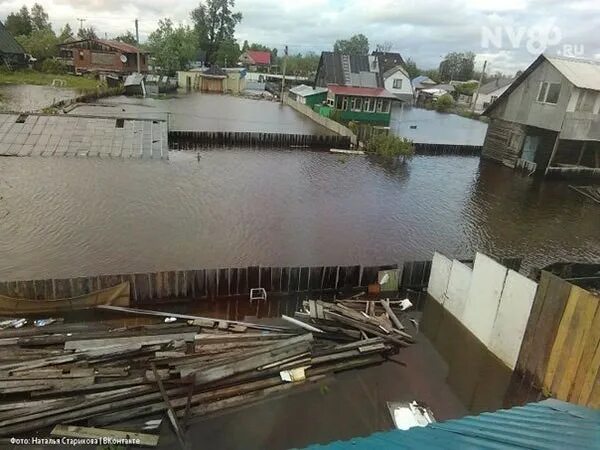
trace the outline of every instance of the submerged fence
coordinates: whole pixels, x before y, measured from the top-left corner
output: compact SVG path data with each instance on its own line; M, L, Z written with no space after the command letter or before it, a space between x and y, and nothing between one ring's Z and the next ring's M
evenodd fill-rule
M204 131L169 131L169 147L173 150L191 150L205 147L224 146L278 147L300 147L322 149L339 148L346 149L350 148L350 138L346 136L330 135L291 134L281 133Z
M365 288L370 284L377 282L378 271L382 270L399 269L401 274L398 288L418 291L426 288L431 268L431 261L404 262L399 268L397 264L378 266L364 266L358 265L344 266L288 267L265 267L255 266L239 268L224 268L108 275L55 279L0 282L0 295L21 298L51 300L73 297L114 286L125 281L130 281L131 296L132 302L136 304L162 299L212 299L242 295L247 296L251 288L263 287L269 294L283 294L310 293L314 295L333 293L338 291L347 292Z
M430 143L414 143L413 145L416 154L434 155L446 155L450 154L457 155L480 155L482 151L482 146L470 145L439 144Z

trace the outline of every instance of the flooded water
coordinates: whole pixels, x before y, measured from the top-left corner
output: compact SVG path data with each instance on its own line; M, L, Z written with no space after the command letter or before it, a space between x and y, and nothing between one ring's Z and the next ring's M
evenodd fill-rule
M199 151L200 162L194 152L172 152L170 161L150 161L50 158L0 158L0 280L68 277L101 274L258 265L285 266L304 265L385 264L431 258L434 249L456 257L472 257L474 250L505 256L523 256L526 268L561 260L591 260L600 256L600 207L569 190L565 182L548 182L522 177L505 167L468 157L417 156L405 166L394 168L364 157L341 157L326 153L303 151L233 149Z
M72 111L73 114L89 114L93 115L169 119L169 130L274 132L296 134L332 134L328 130L287 106L275 101L251 99L219 94L191 93L177 95L171 98L143 98L120 96L103 99L97 103L81 105Z
M455 114L441 113L436 111L413 107L402 108L395 106L392 111L390 127L392 133L411 139L414 143L427 143L482 146L487 130L487 124L478 120L469 119Z
M0 111L31 112L40 110L50 106L57 102L75 98L79 95L76 90L49 86L27 85L2 85L0 88Z

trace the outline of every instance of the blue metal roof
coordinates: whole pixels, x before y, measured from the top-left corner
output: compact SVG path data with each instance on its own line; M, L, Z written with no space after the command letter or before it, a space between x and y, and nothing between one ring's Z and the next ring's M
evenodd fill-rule
M310 450L334 450L350 448L354 450L397 449L446 449L450 450L481 449L554 449L559 450L570 449L600 449L600 410L595 410L552 399L548 399L543 401L509 409L430 424L425 427L416 427L406 431L396 430L375 433L367 437L335 442L323 445L312 445L306 448Z

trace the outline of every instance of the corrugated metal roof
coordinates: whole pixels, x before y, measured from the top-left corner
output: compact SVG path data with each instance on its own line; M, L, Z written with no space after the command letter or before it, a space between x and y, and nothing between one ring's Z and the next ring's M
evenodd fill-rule
M548 61L568 79L572 83L577 87L585 89L600 90L600 61L585 59L572 58L549 56L544 55Z
M362 87L346 86L342 86L330 84L328 87L329 91L337 95L361 96L368 97L388 98L395 99L396 97L384 88Z
M342 60L343 57L348 57L350 70L350 85L370 87L383 87L383 80L378 70L370 68L369 55L344 55L340 53L328 52L322 52L315 80L316 86L325 86L329 84L346 85L346 82ZM366 85L360 84L365 82Z
M302 84L290 89L290 92L303 97L319 94L325 93L329 90L327 88L319 87L314 87Z
M22 47L6 29L0 21L0 53L13 54L24 54L24 50Z
M347 441L338 441L324 445L313 445L306 448L313 450L334 450L351 448L355 450L394 449L526 449L550 449L554 450L573 449L600 449L600 411L579 406L553 399L549 399L536 403L531 403L524 406L436 423L421 428L417 427L406 431L397 430L376 433L364 438L357 438Z

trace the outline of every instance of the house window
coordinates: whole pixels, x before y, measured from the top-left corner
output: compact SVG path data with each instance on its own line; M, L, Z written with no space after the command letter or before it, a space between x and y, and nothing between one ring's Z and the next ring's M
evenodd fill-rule
M84 59L84 55L83 51L80 51L79 54L79 59L82 60Z
M335 106L334 105L334 99L332 98L328 98L327 101L327 105L331 107Z
M374 112L376 108L376 104L377 100L373 98L371 98L367 100L369 100L369 104L367 109L365 106L365 110L369 112Z
M391 112L390 111L390 108L391 104L390 100L383 100L382 107L382 112L387 113Z
M376 100L377 102L376 111L378 112L382 112L383 103L383 99L378 99Z
M576 107L576 111L587 112L593 112L593 111L597 96L597 92L589 90L581 90L578 99Z
M402 79L394 79L393 82L393 88L396 89L401 89L402 87Z
M363 110L365 111L369 111L371 106L371 99L369 98L365 98L363 102Z
M361 111L362 105L362 99L359 97L353 97L351 103L351 107L352 111Z
M561 85L560 83L554 83L542 82L539 89L537 101L544 103L556 104L560 95Z
M497 96L491 96L490 101L490 103L494 102L499 97Z
M348 108L348 97L344 96L343 98L342 96L342 105L341 109L343 110L347 110Z
M335 109L342 109L342 97L340 96L336 96L335 99L335 104L336 102Z

